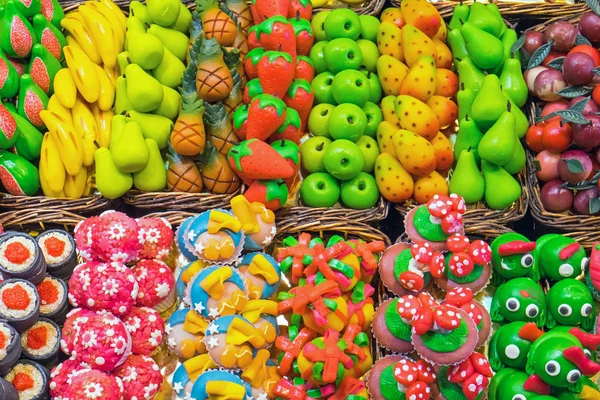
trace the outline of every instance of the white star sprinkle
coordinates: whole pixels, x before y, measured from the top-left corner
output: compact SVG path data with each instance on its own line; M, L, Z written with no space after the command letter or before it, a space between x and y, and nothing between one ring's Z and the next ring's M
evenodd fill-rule
M193 230L190 230L188 233L188 240L190 241L194 241L197 235L196 234Z
M182 389L183 391L183 386L180 382L176 382L173 386L174 391L178 394L179 394Z
M170 338L169 337L168 342L169 347L173 348L176 347L176 340L175 342L174 338Z
M218 339L215 337L213 336L209 338L208 345L211 349L219 345Z
M215 318L219 317L220 314L218 309L216 308L210 308L209 313L209 317Z
M208 333L212 335L213 334L217 334L219 326L217 324L211 323L208 327Z
M206 309L203 305L202 302L198 302L200 303L196 303L194 306L195 311L199 312L200 313Z
M173 328L172 327L170 324L166 324L165 329L166 334L169 335L171 332Z

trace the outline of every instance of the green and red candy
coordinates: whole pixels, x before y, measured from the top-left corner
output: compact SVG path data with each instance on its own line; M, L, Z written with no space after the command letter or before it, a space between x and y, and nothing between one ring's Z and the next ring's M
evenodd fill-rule
M11 194L15 196L32 196L39 190L39 176L38 169L32 164L24 158L3 149L0 153L0 180L5 189Z
M41 130L44 126L44 123L40 116L40 111L47 109L49 99L47 95L36 83L31 75L27 74L23 74L20 79L18 113L36 127Z
M252 183L246 191L244 195L249 202L258 202L264 204L265 207L270 210L275 211L283 207L286 203L289 195L288 188L284 181L280 179L274 180L257 180Z
M258 65L264 54L265 50L261 47L259 42L258 47L253 49L248 52L244 60L244 69L246 74L249 81L258 78ZM252 27L255 28L256 26Z
M297 54L296 47L296 41L293 27L285 17L281 16L274 16L262 22L257 31L257 36L262 47L267 51L280 51L289 54L295 59Z
M263 90L260 80L257 78L250 80L246 85L244 89L243 97L243 101L245 104L249 104L253 98L257 96L265 93Z
M292 141L284 139L280 139L275 141L271 143L271 147L272 147L287 161L289 165L293 168L294 172L293 176L285 181L286 185L291 188L297 176L300 166L300 150L298 145Z
M232 123L234 131L239 139L244 140L246 139L247 132L247 128L249 105L245 104L237 108L232 117Z
M28 71L33 80L47 95L51 95L53 92L53 83L55 75L62 67L60 63L48 49L39 43L33 46L31 56L32 56Z
M40 0L13 0L19 11L27 18L31 18L35 15L40 13L42 9L41 2Z
M52 25L58 29L60 29L61 25L60 23L65 16L64 11L57 0L40 0L41 6L41 13Z
M40 14L33 17L33 28L36 35L37 41L39 43L44 47L59 61L63 59L62 48L68 45L67 44L66 39L60 30L50 23L44 15Z
M16 3L22 4L17 1L12 0L8 0L5 6L4 13L1 24L0 46L7 56L17 58L24 58L29 56L33 47L37 42L33 28L27 19L20 11Z
M7 149L14 145L18 137L19 131L17 121L10 111L2 104L0 102L0 148Z
M271 17L278 16L286 16L288 15L290 3L289 0L252 0L250 5L250 9L252 14L254 23L257 24L261 23L262 21Z
M295 62L291 55L287 53L279 51L266 51L263 55L258 64L257 69L259 79L264 93L270 94L282 100L294 79L295 71Z
M0 98L11 98L15 96L18 92L19 86L19 76L17 71L14 67L6 57L2 51L0 51Z
M283 157L274 149L265 142L255 139L248 139L233 147L228 154L228 162L240 178L247 180L254 180L259 179L263 180L276 179L287 179L293 176L294 171Z
M305 19L298 16L289 17L289 21L292 25L296 39L296 50L298 55L307 56L309 55L310 51L313 46L315 39L311 24L309 19Z
M314 92L309 82L302 79L295 79L289 88L283 100L287 106L295 109L299 114L301 122L301 131L303 132L307 131L308 120L314 101Z
M248 116L246 136L247 139L258 139L264 141L266 140L281 127L285 120L285 116L286 106L282 99L267 94L263 94L254 98L250 104L248 112Z
M272 143L281 139L285 139L294 143L298 144L302 136L301 123L300 117L297 111L293 108L287 107L286 112L286 116L284 121L280 128L273 134L269 137L269 141Z

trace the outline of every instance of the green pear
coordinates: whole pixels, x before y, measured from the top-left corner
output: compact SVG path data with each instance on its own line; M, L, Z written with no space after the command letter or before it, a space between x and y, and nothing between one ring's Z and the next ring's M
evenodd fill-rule
M475 65L484 70L491 69L500 64L503 60L504 49L502 43L498 38L491 34L482 30L473 24L467 21L463 25L460 29L465 42L466 48L470 57Z
M192 14L190 10L182 3L180 3L180 12L178 17L176 21L173 25L169 26L170 29L176 30L185 34L189 34L191 21L192 21Z
M473 152L464 149L459 155L457 164L450 179L449 186L450 193L455 193L463 197L467 204L473 204L479 201L484 197L485 183L478 166Z
M130 19L133 15L138 18L145 24L149 24L152 22L149 17L148 8L139 1L135 0L130 2L129 6L130 14Z
M497 17L501 24L501 37L508 29L508 28L500 11L497 4L495 3L490 2L486 4L486 8Z
M502 89L518 107L523 107L525 104L528 97L528 88L523 76L521 68L521 64L519 60L512 58L505 60L499 79Z
M503 47L504 56L503 57L504 61L496 66L491 72L500 77L505 61L511 58L514 58L520 61L521 59L520 52L518 51L513 55L511 51L514 44L518 39L516 31L512 29L506 29L502 35L500 39L502 43Z
M140 113L132 109L128 114L129 120L137 122L140 126L143 135L145 139L152 139L156 141L160 149L163 149L167 147L171 132L174 125L172 121L164 116L144 113Z
M162 87L164 92L163 99L160 105L153 113L167 118L171 120L175 120L179 114L181 102L181 97L180 93L173 89L164 85Z
M120 75L123 76L125 75L126 68L129 63L129 52L127 51L123 51L117 55L117 62L119 66L120 71Z
M510 162L513 158L516 144L518 140L515 130L515 119L509 110L504 112L493 126L485 133L478 146L479 155L481 159L499 165L504 165Z
M504 170L513 175L518 174L524 167L526 163L526 155L525 150L520 140L516 139L514 153L512 159L506 164L502 166Z
M464 22L468 20L470 11L470 7L466 4L460 3L454 7L451 19L447 26L451 30L459 29Z
M189 38L183 33L173 29L161 27L161 25L153 24L148 28L147 33L154 36L160 40L164 46L167 49L183 62L185 62L188 50L188 46Z
M164 97L164 93L160 82L146 72L138 64L129 64L126 69L127 89L127 97L133 109L140 112L149 112L154 110L159 107Z
M521 197L521 185L515 178L501 167L495 164L482 160L481 165L485 183L485 200L488 206L495 210L503 210Z
M507 109L507 102L503 94L498 77L492 74L484 76L481 87L472 105L470 114L477 124L483 133L490 128Z
M120 114L125 111L132 110L133 108L128 98L127 91L127 79L123 76L119 76L116 81L115 88L115 103L114 108L115 114Z
M174 24L176 22L181 10L179 0L147 0L146 4L151 21L162 26L167 27Z
M109 149L115 147L120 140L123 136L125 127L128 121L124 115L116 115L112 118L111 129L111 136L109 145Z
M126 31L129 32L135 32L144 33L146 32L146 28L145 21L138 17L133 15L130 15L126 23ZM125 50L127 50L127 39L125 42Z
M460 87L465 89L469 89L476 93L480 90L485 75L478 67L474 65L472 61L469 57L465 57L460 60L456 66L459 77L459 81Z
M463 37L460 31L460 28L450 30L447 34L447 42L452 52L453 57L455 65L461 60L469 56L467 51L465 42Z
M125 173L131 173L139 171L147 165L149 157L149 151L144 139L140 125L134 121L129 121L125 126L120 137L114 140L114 146L112 138L110 148L113 158L114 164L119 171Z
M164 190L167 185L167 173L164 161L163 161L159 147L155 140L151 139L145 139L146 145L149 151L149 158L147 163L144 168L133 174L133 183L136 188L143 191L152 192L158 192Z
M468 88L465 88L462 84L463 89L459 91L456 95L456 99L458 107L458 119L459 121L465 118L465 116L471 113L472 105L477 94L478 93Z
M106 148L99 148L94 152L95 168L95 181L98 191L105 197L109 199L115 199L124 195L133 186L133 179L131 174L120 172L114 164L111 151Z
M526 133L529 128L529 121L527 117L520 108L516 106L516 105L504 90L505 99L511 103L511 107L510 111L515 118L515 131L519 139L523 138L526 134Z
M462 152L470 150L478 164L480 163L480 159L478 151L478 147L483 135L474 120L467 115L466 114L465 118L459 121L459 128L454 147L455 160L457 160Z
M164 48L164 55L162 61L152 72L153 76L162 84L174 89L181 85L183 75L186 69L185 64L170 51L166 48Z
M471 5L468 20L467 21L482 30L498 38L500 38L502 31L503 20L497 16L494 12L489 9L482 3L475 2Z
M131 62L137 64L144 70L150 70L156 68L162 61L165 47L161 41L154 35L138 32L127 32L128 51Z

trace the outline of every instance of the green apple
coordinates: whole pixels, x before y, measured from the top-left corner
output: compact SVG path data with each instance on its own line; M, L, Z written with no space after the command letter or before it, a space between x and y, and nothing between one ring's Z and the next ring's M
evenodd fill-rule
M370 90L370 96L369 101L378 105L383 95L383 90L379 79L376 73L373 73L365 70L361 70L362 73L366 75L368 80L369 80L371 92Z
M316 75L323 72L328 71L328 68L326 62L325 63L324 50L329 42L327 41L322 41L314 44L310 51L309 56L313 64Z
M364 157L364 165L362 171L369 173L373 172L376 159L380 153L377 141L372 137L366 135L357 140L356 144L360 149Z
M335 74L336 74L344 70L351 69L357 70L360 66L362 62L362 51L359 45L353 40L345 38L339 38L328 42L324 49L324 58L328 69Z
M314 136L321 136L326 137L331 139L331 136L329 132L328 123L330 117L335 107L334 105L324 103L315 106L311 111L309 115L308 124L308 128L310 133Z
M369 15L360 15L359 18L361 22L361 38L376 43L377 41L377 35L380 23L379 18Z
M362 171L364 164L364 157L359 147L354 143L348 140L340 139L331 143L326 149L323 161L326 170L334 177L341 180L346 180L354 178Z
M324 25L324 29L328 39L331 40L339 38L347 38L352 40L356 40L360 36L362 28L359 16L352 10L345 8L339 8L334 10L325 18Z
M325 20L332 11L322 11L317 14L313 16L311 23L315 40L315 42L318 42L327 40L327 35L325 32L324 24Z
M299 191L301 199L303 204L309 207L332 207L338 202L340 195L340 186L337 180L329 174L324 172L312 173L302 181Z
M380 55L377 45L373 42L368 40L362 39L358 39L357 43L361 49L362 53L362 62L361 67L363 67L367 70L371 72L376 72L377 68L377 61Z
M379 192L375 178L371 175L365 172L360 172L357 176L350 180L343 182L341 188L341 198L344 205L349 208L356 209L367 209L375 206L379 198Z
M355 104L360 107L363 107L370 98L370 83L367 77L357 70L344 70L335 75L332 86L333 97L338 104L347 103Z
M337 103L334 97L332 88L335 75L328 71L321 73L314 78L311 84L314 93L315 103L318 104L324 103L336 105Z
M377 130L381 122L383 122L383 114L380 108L377 104L371 102L367 102L363 108L363 110L367 118L367 123L364 135L371 137L376 137Z
M364 135L367 124L367 118L365 112L355 104L346 103L337 106L332 112L328 122L329 133L333 139L345 139L354 142Z
M302 166L308 173L320 172L325 171L324 160L324 156L327 149L332 142L328 137L314 137L305 141L300 147L300 151Z

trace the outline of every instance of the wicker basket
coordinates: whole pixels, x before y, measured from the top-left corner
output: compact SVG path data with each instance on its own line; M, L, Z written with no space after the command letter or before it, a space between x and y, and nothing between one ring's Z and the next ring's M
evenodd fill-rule
M42 196L14 196L4 193L0 193L0 207L9 210L38 210L36 209L63 211L67 211L83 215L97 214L108 209L117 207L119 201L107 199L100 195L94 195L83 197L79 199L59 199Z
M72 231L77 224L86 218L82 216L71 212L51 209L47 209L27 210L23 209L6 212L0 214L0 223L5 231L11 230L15 230L27 232L45 230L50 227L54 227Z
M378 16L385 4L385 0L367 0L367 4L359 7L353 7L343 3L337 2L333 7L327 7L315 8L312 13L317 13L323 11L330 10L333 8L342 7L346 7L350 8L360 15L369 15Z
M168 192L143 192L136 190L131 190L123 196L122 200L126 204L146 213L150 211L188 211L197 213L216 208L230 209L229 203L231 199L240 193L240 190L230 194L192 193Z

